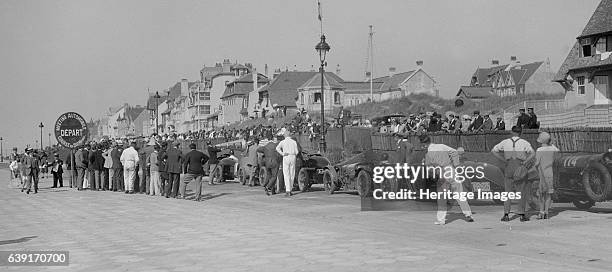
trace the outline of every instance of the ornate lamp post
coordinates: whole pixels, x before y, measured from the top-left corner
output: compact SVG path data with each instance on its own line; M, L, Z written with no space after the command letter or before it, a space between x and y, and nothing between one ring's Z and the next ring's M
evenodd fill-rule
M3 162L3 139L4 138L0 137L0 162Z
M44 126L42 122L39 124L40 132L40 148L42 152L43 149L43 130Z
M326 43L325 39L325 35L321 35L321 41L316 45L315 50L319 53L320 59L320 67L319 71L321 74L321 97L320 101L321 105L321 137L319 145L320 152L323 153L326 151L326 143L325 138L326 130L324 112L324 73L324 69L327 64L325 60L327 52L330 51L330 47L328 43Z
M155 128L156 135L159 135L158 127L158 112L159 102L159 98L161 98L157 90L154 97L156 100L155 117L156 130Z
M51 133L48 133L48 145L50 149L52 145L51 142Z

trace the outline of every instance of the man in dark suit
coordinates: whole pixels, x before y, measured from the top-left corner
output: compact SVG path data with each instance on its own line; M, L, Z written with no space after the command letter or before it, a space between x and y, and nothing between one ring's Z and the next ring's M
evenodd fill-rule
M167 141L163 141L162 143L161 141L161 147L158 155L159 165L158 169L159 168L161 184L160 183L161 192L162 196L166 196L166 194L165 189L168 183L169 178L167 170L167 166L166 159L164 159L164 157L167 151L168 145Z
M145 158L139 161L139 192L141 194L145 193L150 195L150 167L146 165L146 160L149 156L154 151L154 147L156 143L154 138L151 138L139 151L139 158Z
M29 194L31 191L32 183L34 183L34 194L36 194L38 190L38 181L39 161L37 157L33 154L33 150L30 148L26 148L26 154L23 159L24 174L27 178L26 177L26 182L22 188L22 192L27 189L26 193Z
M63 170L63 161L60 159L58 154L54 154L54 160L52 164L51 172L53 176L53 184L52 188L57 188L59 182L59 188L63 187L63 176L62 178Z
M79 148L75 154L75 162L76 168L78 172L78 180L77 187L79 191L83 190L84 176L89 173L87 173L87 169L89 164L89 160L88 145L84 145L86 146Z
M256 152L263 154L262 160L264 161L264 165L266 170L266 176L268 180L264 181L261 181L264 186L267 195L274 194L276 193L276 182L279 170L282 160L282 156L276 151L276 147L278 144L278 140L277 136L274 136L272 141L268 142L265 146L261 146L256 149Z
M496 123L495 130L502 130L502 131L506 129L505 127L505 123L502 117L500 116L501 117L497 117L497 121Z
M121 163L120 158L123 151L123 143L120 141L118 141L111 151L112 166L113 172L112 182L112 186L111 190L120 192L125 190L123 182L123 166Z
M525 113L525 109L519 109L519 114L516 126L517 126L523 129L527 129L529 124L530 118L530 116Z
M209 169L208 171L210 179L209 184L209 185L213 185L215 182L214 177L216 176L216 172L221 170L218 166L219 161L216 154L222 150L212 145L211 141L207 141L207 150L209 159L208 160Z
M539 127L538 120L537 122L537 117L534 112L534 108L530 107L527 111L528 111L527 114L529 117L529 119L527 123L527 128L532 129L538 129Z
M91 151L88 156L89 158L89 164L88 168L90 175L90 186L91 190L97 191L97 190L101 189L101 171L103 170L104 160L101 152L97 144L93 144Z
M468 131L476 131L482 127L484 120L482 116L480 115L480 111L476 110L477 111L474 111L473 121L472 122L468 127Z
M177 198L178 193L180 176L183 158L182 153L178 148L180 144L177 140L171 144L163 158L166 160L166 170L168 174L169 179L166 188L166 198L171 197Z
M203 165L208 161L209 157L204 154L196 149L196 144L191 142L190 147L191 151L186 154L184 158L184 177L181 183L180 192L180 198L185 199L186 186L190 181L195 180L196 184L194 201L200 201L202 184L202 179L204 172Z

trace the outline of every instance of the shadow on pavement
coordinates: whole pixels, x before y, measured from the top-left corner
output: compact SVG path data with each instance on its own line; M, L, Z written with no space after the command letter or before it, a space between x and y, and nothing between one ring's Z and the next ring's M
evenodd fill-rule
M37 238L37 236L30 236L28 237L23 237L18 239L8 240L2 240L0 241L0 245L13 244L26 242L31 240L35 238Z

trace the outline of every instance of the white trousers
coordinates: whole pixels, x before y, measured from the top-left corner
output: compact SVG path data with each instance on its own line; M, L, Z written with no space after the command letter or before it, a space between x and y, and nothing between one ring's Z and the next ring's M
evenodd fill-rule
M295 173L296 157L295 155L287 155L283 157L283 165L282 167L285 186L286 193L287 192L291 192L293 185Z
M151 195L156 195L161 196L161 184L160 173L161 172L152 170L150 173L151 176L149 177L151 178L150 182L150 186L149 191Z
M437 218L438 222L445 222L446 220L447 211L446 202L443 206L439 204L438 205ZM462 201L458 199L457 200L457 201L462 211L465 216L472 216L472 213L469 205L466 199ZM452 182L450 184L451 191L460 193L463 192L463 187L462 183Z
M125 190L128 191L133 191L134 189L134 183L136 175L135 170L136 169L130 169L124 168L124 180Z

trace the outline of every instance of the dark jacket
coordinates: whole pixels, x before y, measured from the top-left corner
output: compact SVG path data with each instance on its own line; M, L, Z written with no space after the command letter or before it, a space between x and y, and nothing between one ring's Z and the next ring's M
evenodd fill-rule
M270 142L263 146L258 147L256 151L263 154L263 158L265 166L268 168L278 168L280 165L282 161L282 157L276 150L277 143L271 142Z
M204 171L203 166L209 159L209 157L203 153L196 150L192 150L186 154L184 158L184 173L189 174L204 175Z
M537 116L534 114L530 115L528 115L529 117L528 123L527 124L527 128L532 129L538 129L539 127L537 119Z
M503 130L507 129L505 127L505 122L502 120L501 120L497 122L496 125L495 130Z
M87 150L83 149L79 150L75 153L75 163L77 168L87 168L89 164L89 154Z
M180 174L182 171L181 167L182 167L183 156L182 155L181 151L176 148L172 147L169 147L163 158L164 159L166 160L166 171L169 173Z
M208 163L211 164L216 164L219 162L217 158L217 153L221 151L221 149L215 147L211 145L212 146L208 146L207 150L209 159Z
M159 168L160 176L162 179L166 180L169 178L167 170L167 166L166 159L164 159L165 154L166 156L166 152L165 150L161 150L158 155L159 164Z
M101 149L97 149L94 153L95 157L94 168L94 170L100 170L100 171L104 170L104 165L105 161L104 157L102 153L103 153Z
M115 147L111 152L111 158L113 161L112 168L115 169L123 169L122 162L121 164L120 158L123 151L123 148Z
M59 159L54 160L51 167L51 172L56 172L58 174L62 174L63 172L63 162L62 160L58 158ZM57 171L54 171L54 170L57 165Z
M518 118L516 126L523 128L528 128L529 123L530 119L530 116L526 114L522 113Z
M479 114L477 118L476 116L472 124L468 127L468 131L473 131L479 129L483 124L484 120L485 119L481 116Z
M152 152L154 151L154 147L149 145L146 145L146 146L140 149L138 153L139 153L139 158L141 158L139 162L140 168L141 169L146 169L146 165L147 159Z

